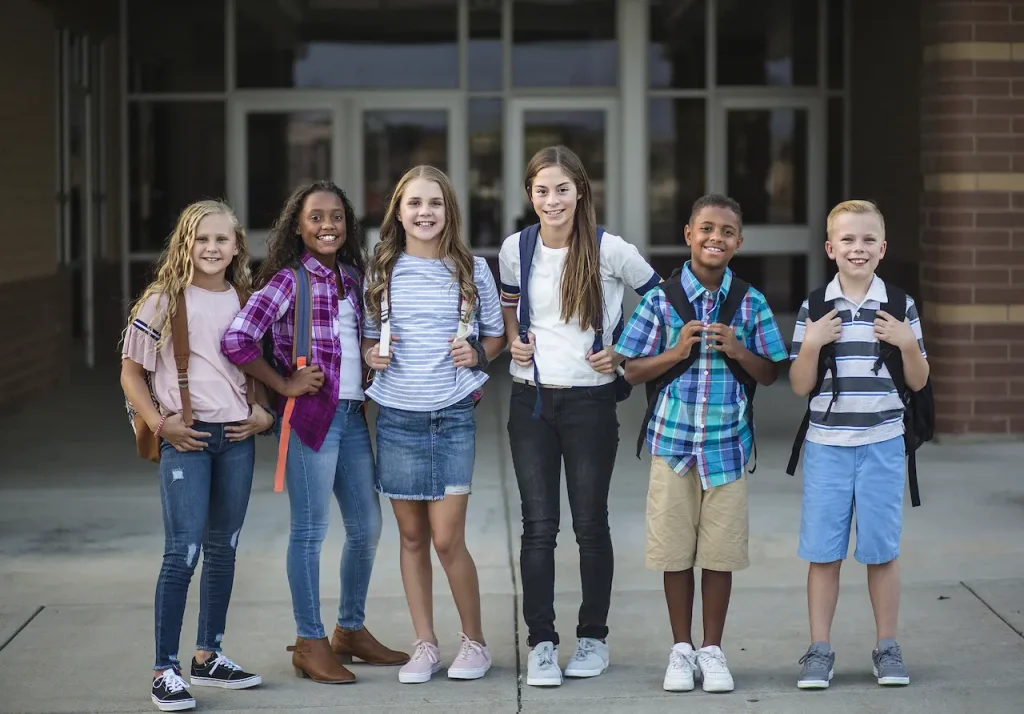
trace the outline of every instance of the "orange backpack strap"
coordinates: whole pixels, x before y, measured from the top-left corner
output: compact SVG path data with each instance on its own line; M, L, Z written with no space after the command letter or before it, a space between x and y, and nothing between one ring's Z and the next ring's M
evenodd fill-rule
M295 282L293 345L292 350L294 371L307 367L312 358L312 323L311 286L308 272L301 266L293 271ZM284 488L287 456L291 430L290 422L295 404L295 397L289 397L286 401L282 418L277 463L275 473L274 492L281 492Z
M189 390L188 373L190 350L188 335L188 324L185 294L182 290L177 296L176 310L171 318L171 327L173 350L181 402L181 412L183 423L187 426L193 426L193 417Z

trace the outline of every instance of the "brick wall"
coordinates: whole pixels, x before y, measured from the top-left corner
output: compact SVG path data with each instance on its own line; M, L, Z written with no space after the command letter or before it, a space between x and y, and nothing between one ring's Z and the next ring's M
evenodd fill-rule
M0 353L0 405L8 407L67 378L69 370L69 309L68 280L57 268L55 202L55 75L53 16L47 7L31 0L3 0L3 22L0 26L0 211L0 249L4 258L0 263L0 327L4 346Z
M921 162L923 189L921 196L921 278L926 320L924 327L935 385L939 435L977 435L1024 436L1024 2L942 2L922 1L923 58L921 120Z

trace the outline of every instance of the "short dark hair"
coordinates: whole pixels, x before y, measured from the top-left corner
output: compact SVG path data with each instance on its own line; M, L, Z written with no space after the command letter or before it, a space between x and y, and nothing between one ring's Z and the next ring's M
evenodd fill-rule
M689 220L691 224L697 215L703 208L713 207L725 209L732 211L736 216L739 223L738 227L742 232L742 222L743 220L741 207L737 201L730 197L719 193L710 193L699 198L693 203Z

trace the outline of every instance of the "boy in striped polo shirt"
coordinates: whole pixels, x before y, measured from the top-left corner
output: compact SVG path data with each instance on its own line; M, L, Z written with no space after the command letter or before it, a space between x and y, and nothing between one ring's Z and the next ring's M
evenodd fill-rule
M807 590L812 645L800 660L803 667L797 684L800 689L825 689L832 677L835 657L829 645L830 631L837 603L841 564L848 552L852 513L856 510L857 532L856 560L867 565L868 586L876 623L877 644L872 654L874 672L880 685L909 685L909 675L896 640L900 584L898 562L905 474L904 405L886 366L879 360L881 340L899 349L907 388L916 391L924 388L929 372L917 308L908 295L902 323L880 308L889 301L886 285L874 272L886 249L884 220L876 205L867 201L846 201L836 206L828 216L826 254L837 264L838 274L825 288L825 307L834 307L815 322L809 317L809 300L804 301L798 315L792 346L791 386L797 395L806 396L817 390L809 404L809 423L804 450L803 499L798 554L810 563ZM818 388L819 355L824 345L835 342L835 375L829 370Z
M632 384L653 383L653 410L644 435L652 456L646 518L646 567L664 573L664 588L674 643L663 683L665 691L692 691L696 675L707 692L731 692L735 685L721 647L734 572L747 568L749 526L746 467L753 450L751 388L738 381L771 385L788 354L765 296L736 277L727 264L743 242L741 209L733 199L712 193L695 201L684 235L692 257L667 280L646 293L623 331L615 350L626 358L626 379ZM690 634L694 598L694 567L700 567L704 643L696 651ZM676 304L694 319L683 318Z

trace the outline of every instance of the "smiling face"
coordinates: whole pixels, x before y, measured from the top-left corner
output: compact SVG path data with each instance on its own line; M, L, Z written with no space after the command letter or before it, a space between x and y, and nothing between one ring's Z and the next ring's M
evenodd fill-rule
M341 198L332 192L319 191L309 195L305 200L299 221L299 229L303 244L312 255L322 262L334 263L337 253L344 243L347 236L347 229L344 206Z
M206 276L213 277L224 274L234 258L240 251L233 223L230 217L221 213L213 213L205 216L198 222L192 253L192 258L196 271Z
M685 228L685 239L691 250L691 258L694 265L711 270L719 270L724 269L742 243L742 237L739 218L732 209L718 206L706 206L701 208Z
M560 166L554 165L539 170L532 181L530 188L530 196L533 207L539 218L542 227L556 230L571 227L579 199L579 193L575 182Z
M843 276L855 279L866 279L873 275L881 258L885 255L886 246L883 227L877 216L871 212L845 212L835 216L826 246L826 254L837 263L838 272Z
M446 222L445 202L441 186L437 182L422 178L411 179L403 191L399 211L399 218L408 239L426 242L434 241L442 235Z

